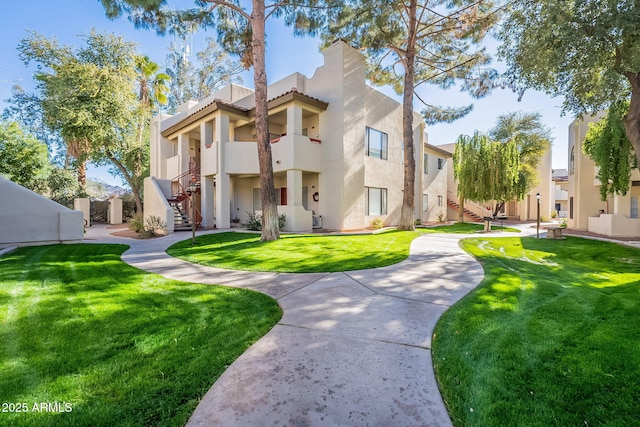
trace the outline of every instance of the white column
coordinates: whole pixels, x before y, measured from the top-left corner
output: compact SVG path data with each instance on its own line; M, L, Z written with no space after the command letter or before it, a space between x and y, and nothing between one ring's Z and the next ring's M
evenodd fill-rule
M210 228L214 227L215 223L214 200L215 197L214 176L201 176L201 204L202 226Z
M302 109L299 105L292 104L287 107L287 135L302 134Z
M216 175L215 198L215 208L216 224L218 228L230 228L230 207L231 203L230 182L230 176L226 173L226 169L224 163L226 145L229 137L229 117L219 112L215 115L215 130L214 141L218 141L218 154L217 158L218 164L218 172Z
M215 225L214 216L215 218L214 205L215 190L213 184L215 179L210 175L205 176L203 172L207 169L203 162L207 161L207 156L201 155L201 201L202 227L212 227ZM214 136L213 133L213 125L212 121L200 123L200 149L202 154L214 148L206 148L207 146L212 144Z
M122 224L123 208L123 203L122 199L118 198L113 198L109 200L109 224Z
M287 205L294 206L302 206L302 170L287 170Z

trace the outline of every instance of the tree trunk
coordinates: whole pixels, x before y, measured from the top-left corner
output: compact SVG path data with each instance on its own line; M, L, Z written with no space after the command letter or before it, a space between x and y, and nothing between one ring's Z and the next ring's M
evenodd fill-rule
M503 207L504 207L505 203L504 201L500 202L497 202L496 205L495 212L494 210L493 217L495 218Z
M122 163L109 152L106 153L108 158L121 172L124 178L129 185L133 194L135 200L137 213L143 213L142 205L142 201L139 187L135 181L133 177L131 177L129 173Z
M629 110L628 114L623 119L626 135L628 139L633 146L638 163L640 166L640 75L627 74L627 76L632 88Z
M78 161L77 169L78 177L78 182L80 186L83 191L86 189L86 161Z
M459 193L458 201L459 205L458 218L458 222L464 223L464 201L465 201L464 197L462 193Z
M264 0L252 0L253 8L251 17L252 39L252 59L254 71L255 101L256 105L255 120L260 176L260 182L262 201L262 228L261 241L271 241L279 238L278 218L273 174L272 155L269 137L267 93L267 82L265 62L265 7Z
M410 0L408 11L409 19L407 47L406 51L403 98L403 133L404 155L404 180L403 201L400 222L398 228L402 230L415 230L414 214L415 190L415 164L413 130L413 105L415 70L415 57L417 22L417 0Z

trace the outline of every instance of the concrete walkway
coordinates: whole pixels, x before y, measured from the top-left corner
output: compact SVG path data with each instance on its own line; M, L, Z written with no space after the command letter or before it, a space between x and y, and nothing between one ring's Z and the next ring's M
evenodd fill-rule
M182 281L250 288L276 298L284 311L282 319L271 331L251 347L228 368L204 397L188 422L187 426L272 426L450 426L451 422L439 392L431 362L431 337L437 320L450 306L479 284L483 276L482 268L474 259L461 250L458 244L463 235L426 235L413 241L409 258L401 263L384 268L336 273L298 274L241 272L194 265L166 255L165 250L171 243L191 237L180 232L153 240L136 240L110 236L104 227L92 227L87 234L88 241L129 244L131 248L123 254L123 260L136 267ZM496 237L514 233L492 233Z

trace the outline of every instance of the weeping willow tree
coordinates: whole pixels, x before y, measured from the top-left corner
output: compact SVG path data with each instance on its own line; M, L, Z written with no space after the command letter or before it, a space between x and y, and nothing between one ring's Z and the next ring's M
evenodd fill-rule
M463 222L464 208L464 201L469 200L481 203L490 200L504 201L515 198L519 200L523 199L526 193L525 181L520 166L520 154L514 141L501 142L492 140L486 135L476 132L473 136L461 135L456 142L456 147L453 155L454 169L454 177L458 183L457 193L460 205L458 221Z
M603 201L611 194L626 195L629 189L632 169L637 167L636 156L630 141L627 137L623 121L628 112L629 106L629 101L618 101L612 105L607 114L606 118L596 123L591 123L584 142L583 150L596 164L599 168L596 178L600 181L600 196Z

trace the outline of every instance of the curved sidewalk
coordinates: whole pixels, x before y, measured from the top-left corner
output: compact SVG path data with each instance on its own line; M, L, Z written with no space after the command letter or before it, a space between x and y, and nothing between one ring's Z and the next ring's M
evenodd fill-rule
M109 236L98 236L95 241L128 244L132 247L122 255L123 260L136 267L182 281L250 288L267 294L277 299L284 312L282 319L273 329L238 358L222 375L204 397L190 418L187 426L248 426L271 425L296 426L450 426L451 422L439 392L431 362L431 338L435 324L444 311L476 286L483 279L483 271L479 264L459 247L458 242L464 235L425 235L414 240L408 260L383 268L335 273L296 274L231 271L196 265L168 256L164 250L171 244L190 236L175 233L159 239L137 241ZM495 237L511 233L494 233Z

